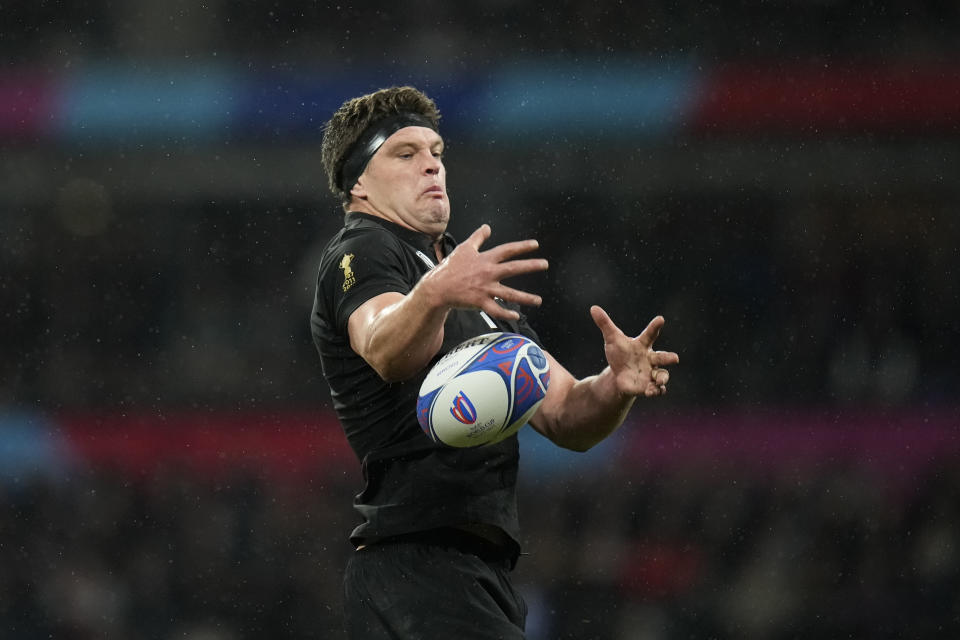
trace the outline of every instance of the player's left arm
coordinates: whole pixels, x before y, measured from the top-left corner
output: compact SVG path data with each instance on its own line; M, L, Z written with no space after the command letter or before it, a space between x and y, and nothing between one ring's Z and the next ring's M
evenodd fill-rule
M602 308L593 305L590 314L603 335L605 354L608 366L598 374L579 380L547 352L550 369L550 383L544 400L531 422L534 428L559 446L578 451L585 451L604 439L622 424L637 396L652 397L666 394L669 372L662 367L679 363L679 356L673 352L653 350L653 346L665 322L662 316L655 317L638 337L632 338L624 334L613 322Z

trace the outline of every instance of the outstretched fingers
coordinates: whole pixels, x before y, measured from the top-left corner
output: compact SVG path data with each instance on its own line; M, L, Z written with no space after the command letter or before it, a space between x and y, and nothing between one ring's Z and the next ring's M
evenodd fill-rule
M668 351L653 351L650 358L652 364L657 367L664 366L674 365L679 363L679 357L677 353Z
M484 223L445 258L438 267L425 276L431 283L437 298L450 307L481 309L492 317L503 319L518 319L517 312L503 308L497 299L513 303L536 306L543 302L540 296L503 285L502 281L514 276L544 271L549 267L547 260L540 258L514 258L535 250L540 246L536 240L517 241L495 246L485 251L478 250L491 237L491 227Z
M617 339L626 336L615 324L606 312L599 305L593 305L590 309L590 313L593 320L602 333L605 343L612 343Z
M539 248L539 244L537 240L533 239L508 242L494 247L485 252L487 256L496 262L502 262L513 258L524 253L528 253Z
M491 228L488 224L484 223L471 234L463 243L472 246L475 250L479 251L481 247L490 236L492 232Z
M496 266L496 274L497 280L502 280L511 277L524 274L547 270L549 266L547 259L526 259L522 260L513 260L501 263Z
M650 348L659 336L662 328L666 322L663 316L658 315L651 320L643 331L637 338L637 339L643 347Z
M500 305L493 298L488 298L482 302L479 308L493 318L505 320L518 320L520 317L520 313L516 311Z
M480 254L483 263L493 265L492 275L497 280L548 269L550 263L545 259L528 259L514 260L517 256L534 251L539 248L539 242L534 239L510 242L495 246L481 253L479 249L489 238L492 232L489 224L483 224L471 234L463 244L468 245Z
M539 306L543 303L541 296L531 293L502 285L495 290L495 297L502 299L502 300L528 306Z
M670 373L662 367L679 363L679 357L676 353L667 351L655 351L652 347L665 323L663 316L654 317L640 335L635 338L628 337L617 327L606 312L600 306L593 306L590 310L593 320L603 334L607 362L616 376L618 387L621 393L633 395L643 395L649 397L666 394Z

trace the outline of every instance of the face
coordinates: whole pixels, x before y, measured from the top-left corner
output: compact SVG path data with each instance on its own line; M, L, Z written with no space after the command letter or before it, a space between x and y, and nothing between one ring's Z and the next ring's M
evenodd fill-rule
M445 231L449 218L450 207L446 189L446 172L442 161L443 141L438 133L426 127L411 126L398 130L385 141L371 159L351 192L352 199L351 210L365 212L377 215L411 229L436 237Z

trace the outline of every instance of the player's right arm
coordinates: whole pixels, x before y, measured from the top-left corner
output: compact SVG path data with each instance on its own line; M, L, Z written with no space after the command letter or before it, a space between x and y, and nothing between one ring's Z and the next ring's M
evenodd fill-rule
M484 224L419 281L409 293L389 292L380 294L364 302L350 315L347 326L351 347L387 382L403 380L413 376L428 364L442 346L444 321L452 308L477 308L496 318L517 319L518 313L498 305L495 298L526 305L540 305L540 296L502 285L501 281L511 276L545 270L548 262L542 259L513 260L517 256L534 250L539 246L535 240L506 243L481 252L480 248L491 234L490 226Z

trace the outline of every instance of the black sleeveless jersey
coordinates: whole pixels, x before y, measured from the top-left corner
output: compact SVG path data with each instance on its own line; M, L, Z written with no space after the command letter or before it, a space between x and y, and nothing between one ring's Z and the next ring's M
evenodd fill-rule
M430 237L375 216L354 212L346 215L344 227L327 243L321 258L311 328L335 410L349 443L362 464L364 486L353 502L364 521L352 531L351 540L355 543L443 526L480 523L498 526L515 540L519 540L516 492L518 445L516 435L494 445L460 450L437 444L424 434L416 418L417 393L428 370L441 356L467 338L494 331L511 331L540 341L523 316L517 322L494 320L477 310L451 310L444 325L444 342L433 361L412 379L388 384L350 347L347 325L350 315L365 301L386 292L408 293L433 266L435 255ZM454 249L455 241L444 235L444 256Z

